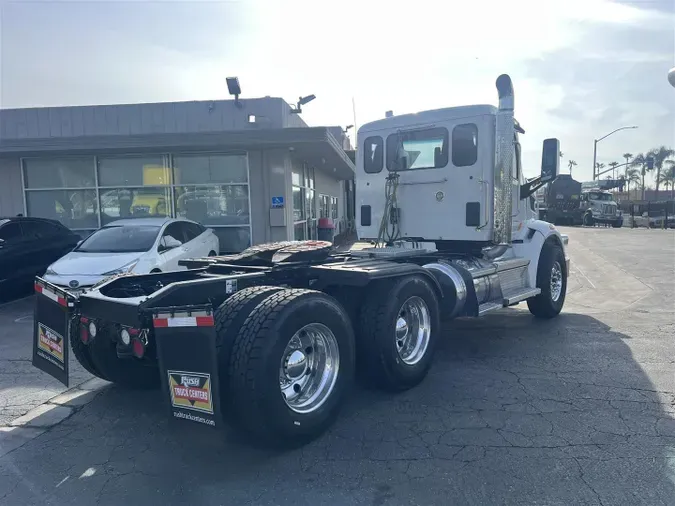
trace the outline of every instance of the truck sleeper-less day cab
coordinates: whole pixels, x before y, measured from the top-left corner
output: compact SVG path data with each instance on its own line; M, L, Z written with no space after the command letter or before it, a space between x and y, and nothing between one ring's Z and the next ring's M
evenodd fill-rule
M592 226L597 223L602 224L608 224L615 228L620 228L623 224L623 217L611 192L602 189L598 186L597 181L582 183L582 189L580 207L582 211L583 219L583 224L587 226Z
M559 174L559 142L553 139L544 140L541 176L527 182L522 174L518 133L525 133L513 118L514 94L509 76L498 77L499 107L485 106L458 107L389 118L365 125L359 130L356 186L358 237L375 242L362 249L338 254L328 242L304 241L253 246L241 254L184 261L188 271L119 277L107 280L77 298L37 277L36 317L33 364L67 384L70 350L90 373L123 386L134 388L162 387L172 418L216 426L227 420L259 441L275 444L300 444L322 433L335 419L356 371L386 390L404 390L415 386L427 376L441 332L441 320L463 316L475 316L525 301L535 317L555 318L565 301L568 267L565 249L566 239L551 224L535 219L533 192Z

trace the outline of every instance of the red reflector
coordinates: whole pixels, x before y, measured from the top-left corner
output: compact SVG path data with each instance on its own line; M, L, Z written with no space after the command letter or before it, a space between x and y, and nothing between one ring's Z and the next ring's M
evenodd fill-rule
M42 293L42 286L40 284L36 283L34 284L35 292L40 293Z
M136 358L142 358L144 354L145 350L145 347L141 341L137 339L133 339L131 345L132 343L132 352Z
M128 328L128 331L130 335L138 335L140 331L138 329L132 328Z
M168 327L168 319L166 318L157 318L153 319L153 324L155 328L162 327Z
M197 316L196 319L196 325L199 326L214 326L214 320L213 316Z
M89 340L89 336L88 329L85 327L81 327L80 332L80 337L81 341L85 344L87 344Z
M86 317L81 317L80 320L81 323L85 324L89 322L89 319Z

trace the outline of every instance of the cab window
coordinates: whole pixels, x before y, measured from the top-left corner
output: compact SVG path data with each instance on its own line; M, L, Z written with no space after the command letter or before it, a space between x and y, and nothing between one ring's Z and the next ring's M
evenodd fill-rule
M448 165L448 129L441 127L430 128L398 132L387 137L387 169L393 171L441 168Z
M478 129L476 125L472 123L470 124L465 124L454 126L452 134L452 162L455 167L471 166L475 164L477 160L478 149L477 145L478 137Z
M384 158L383 145L383 141L382 137L376 136L372 136L365 139L363 152L364 160L364 171L367 173L379 173L383 168Z

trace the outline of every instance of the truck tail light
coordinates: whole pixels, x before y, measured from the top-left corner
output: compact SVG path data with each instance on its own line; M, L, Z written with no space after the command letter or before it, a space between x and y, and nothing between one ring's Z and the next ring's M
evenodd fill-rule
M140 359L144 356L145 350L145 346L141 340L137 338L133 338L131 341L132 352L135 357Z
M90 335L88 327L89 327L89 319L85 317L80 317L80 338L83 344L87 344L90 340Z
M127 327L123 327L120 331L119 337L121 342L125 346L130 346L133 337L138 336L140 332L138 329Z

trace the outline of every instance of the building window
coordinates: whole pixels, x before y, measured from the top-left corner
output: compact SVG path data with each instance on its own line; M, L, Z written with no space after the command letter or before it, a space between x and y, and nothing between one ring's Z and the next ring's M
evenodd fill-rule
M319 197L319 218L332 218L334 222L338 219L338 198L329 195L321 194Z
M98 183L100 187L125 187L162 186L171 184L171 172L168 162L168 155L151 155L147 156L129 156L97 157Z
M303 165L302 169L294 169L292 176L293 206L294 226L294 240L316 239L317 235L316 197L314 169Z
M410 170L440 168L445 167L448 163L448 132L446 128L437 127L415 130L398 132L387 137L387 169L392 170Z
M105 225L119 219L158 217L171 217L171 188L146 186L134 188L100 188L101 225Z
M474 124L465 124L455 126L452 133L452 164L457 167L470 166L474 164L477 160L477 155L478 151L477 147L478 127Z
M83 230L99 228L97 197L95 186L95 166L93 157L62 157L60 158L27 158L22 160L23 181L25 191L26 215L57 220L72 229Z
M220 240L220 252L239 252L251 245L250 197L248 174L248 160L246 154L214 154L196 153L194 154L177 154L172 156L174 203L174 215L198 222L213 229Z
M250 246L251 232L247 154L165 154L44 158L27 158L22 160L22 165L27 215L55 219L84 236L106 224L121 218L176 216L194 220L214 229L220 240L221 252L238 252Z

